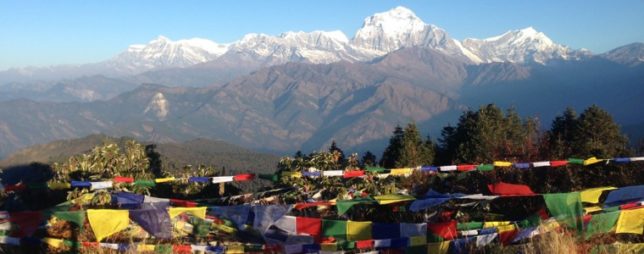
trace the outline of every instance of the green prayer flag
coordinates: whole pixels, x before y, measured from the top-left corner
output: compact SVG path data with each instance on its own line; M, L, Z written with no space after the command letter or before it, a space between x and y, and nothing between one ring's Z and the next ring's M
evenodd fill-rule
M173 252L173 246L170 244L156 244L155 247L154 252L160 254L172 254Z
M323 236L328 237L333 237L337 239L346 239L347 222L346 221L334 220L324 220L323 218L322 223L322 228Z
M54 216L62 220L68 221L73 223L77 225L82 228L85 220L85 211L57 211L53 213L53 217Z
M156 184L154 180L138 180L134 181L134 183L135 186L148 187L155 187Z
M477 170L482 171L490 171L494 169L494 165L492 164L481 164L477 166Z
M610 212L592 215L591 219L587 226L586 233L586 237L587 239L596 234L606 233L611 231L615 225L620 215L620 211L613 211L615 212Z
M372 204L376 202L372 199L368 198L357 198L359 199L347 200L342 200L336 201L336 207L338 211L338 214L341 215L345 214L350 208L357 204Z
M543 196L547 207L551 215L561 222L565 224L570 227L575 228L580 232L583 230L583 222L581 221L581 217L583 214L583 209L579 192L572 192L570 193L544 194Z
M387 171L387 169L382 167L372 166L365 166L365 170L371 172L378 173Z
M78 248L80 246L79 243L79 242L67 240L63 240L63 244L66 246L74 248Z
M523 220L522 220L517 223L520 228L535 227L540 225L541 223L541 217L537 214L533 214L535 215L532 215Z
M337 244L338 249L341 250L350 250L355 249L355 241L339 241Z
M470 230L481 229L483 226L483 222L477 222L473 222L458 223L457 226L457 230L461 231L466 230Z
M569 158L568 161L569 164L575 164L584 165L584 159L573 158Z
M279 175L277 174L259 174L259 178L261 179L268 180L274 182L278 181L279 179Z
M602 209L604 210L602 211L607 212L619 211L620 209L620 207L618 206L614 206L610 207L606 207Z

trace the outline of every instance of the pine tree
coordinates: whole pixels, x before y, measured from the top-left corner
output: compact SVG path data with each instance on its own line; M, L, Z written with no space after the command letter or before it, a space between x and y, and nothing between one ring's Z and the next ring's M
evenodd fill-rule
M615 156L626 155L629 153L628 148L628 140L625 135L621 133L620 128L613 120L610 114L596 105L592 105L581 114L574 129L574 133L572 143L573 155L578 157L595 156L603 158L610 158Z
M403 132L402 149L399 158L396 159L395 166L398 167L411 167L428 164L431 164L434 155L430 151L425 145L425 143L422 139L420 134L414 122L407 125Z
M331 145L329 148L329 152L335 156L334 158L336 162L337 163L341 165L342 164L345 162L345 156L343 150L338 147L335 140L333 140Z
M401 126L397 125L395 129L392 136L389 141L389 144L383 153L380 163L383 167L392 168L396 167L396 162L400 156L403 148L403 136L404 132Z
M361 160L361 164L364 166L375 166L377 162L376 157L374 154L369 151L366 151Z
M572 156L573 150L573 142L575 134L577 122L577 115L573 108L568 107L561 116L557 116L553 121L551 126L551 130L545 134L548 144L547 154L551 159L566 158Z

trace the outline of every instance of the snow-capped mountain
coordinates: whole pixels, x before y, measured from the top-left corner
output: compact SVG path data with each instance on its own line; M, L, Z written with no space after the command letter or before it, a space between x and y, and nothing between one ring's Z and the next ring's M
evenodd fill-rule
M104 64L120 72L133 74L153 69L177 67L185 67L213 60L227 51L228 45L216 43L207 39L195 38L184 40L173 41L163 36L160 36L146 44L138 44L129 46L126 51L107 61Z
M462 44L466 48L478 56L485 62L508 62L517 63L534 62L544 64L553 59L568 60L576 60L589 52L572 50L565 46L555 43L548 37L544 33L536 31L533 27L529 27L518 30L512 30L500 35L484 39L465 39Z
M465 56L474 63L480 62L479 58L461 46L460 42L451 38L444 30L434 25L425 23L410 10L404 7L397 7L386 12L378 13L365 19L363 25L357 32L352 41L353 47L370 50L374 50L383 55L404 47L427 47L440 50L452 55L460 55Z
M530 27L525 29L509 31L501 35L485 39L467 39L462 42L453 38L443 29L434 25L425 23L410 10L404 7L397 7L385 12L378 13L366 18L362 26L351 39L339 31L287 32L277 36L255 33L248 34L239 40L228 44L220 44L207 39L197 38L173 41L165 37L160 36L146 44L131 45L123 52L108 60L97 63L73 66L58 66L43 68L19 68L0 72L0 84L19 81L54 80L64 78L69 79L92 75L103 75L111 77L120 77L173 68L183 68L206 63L220 62L211 65L223 69L234 66L246 65L246 69L253 69L291 62L303 62L321 64L326 64L340 61L359 62L369 61L405 47L422 47L437 50L469 64L499 62L547 64L551 60L571 60L590 55L587 51L570 49L554 42L544 34Z

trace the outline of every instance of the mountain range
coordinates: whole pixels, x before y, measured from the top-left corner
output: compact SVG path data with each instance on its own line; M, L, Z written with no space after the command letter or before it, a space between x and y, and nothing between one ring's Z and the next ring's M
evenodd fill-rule
M510 31L491 38L458 40L451 38L445 30L422 21L409 9L399 7L367 18L351 40L340 31L289 32L276 36L250 33L234 43L222 44L203 39L172 41L162 36L144 45L134 45L111 59L102 62L75 66L11 69L0 73L0 156L9 154L19 148L58 139L71 138L97 133L162 142L177 142L198 138L210 138L265 151L290 152L300 149L307 151L322 149L334 139L343 147L357 150L380 149L395 126L413 120L434 135L464 109L488 103L517 108L521 114L539 117L544 125L567 106L579 108L595 103L609 110L618 122L625 126L642 124L644 113L639 111L644 90L644 43L633 43L596 56L584 49L575 50L554 42L544 34L531 27Z

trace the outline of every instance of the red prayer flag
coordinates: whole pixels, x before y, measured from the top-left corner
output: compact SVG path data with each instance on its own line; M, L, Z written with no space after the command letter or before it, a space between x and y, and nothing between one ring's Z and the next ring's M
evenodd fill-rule
M45 221L40 211L24 211L22 212L16 212L10 213L9 221L14 224L18 225L18 229L14 231L13 236L18 237L25 237L32 236L33 234L38 228L41 223Z
M372 240L359 240L361 241L356 241L356 248L359 249L370 249L374 247L374 241Z
M306 234L311 236L318 242L321 236L321 231L322 223L320 218L298 217L296 217L296 230L297 234Z
M624 210L636 208L640 206L640 202L632 202L634 203L629 203L621 205L619 207L620 210Z
M448 222L436 223L429 223L427 227L429 231L435 235L439 236L444 239L449 240L455 238L457 235L457 222L454 220L452 220Z
M362 170L348 170L343 172L343 178L350 178L364 176L365 174L366 173Z
M196 207L197 205L197 203L192 201L183 200L179 199L172 199L171 197L170 201L171 205L175 206L186 207Z
M173 247L173 253L187 254L191 254L192 253L191 246L192 245L188 245L174 244Z
M568 164L568 161L566 160L559 160L557 161L550 161L550 166L553 167L557 167L564 166Z
M21 191L26 189L26 185L21 183L17 183L19 184L7 185L5 185L4 188L5 192L17 191Z
M254 179L254 174L239 174L234 176L233 175L233 180L236 181L248 181Z
M512 243L519 231L516 229L513 230L505 231L498 234L499 239L503 246L508 245Z
M457 170L460 171L470 171L476 169L477 165L465 164L461 165L457 165Z
M99 243L97 242L88 242L84 241L81 243L83 247L88 248L97 248L99 247Z
M131 183L135 180L131 177L129 177L115 176L113 180L114 183Z
M490 192L496 195L505 196L531 196L536 194L531 190L529 186L525 185L515 184L510 184L502 182L497 183L488 185Z

